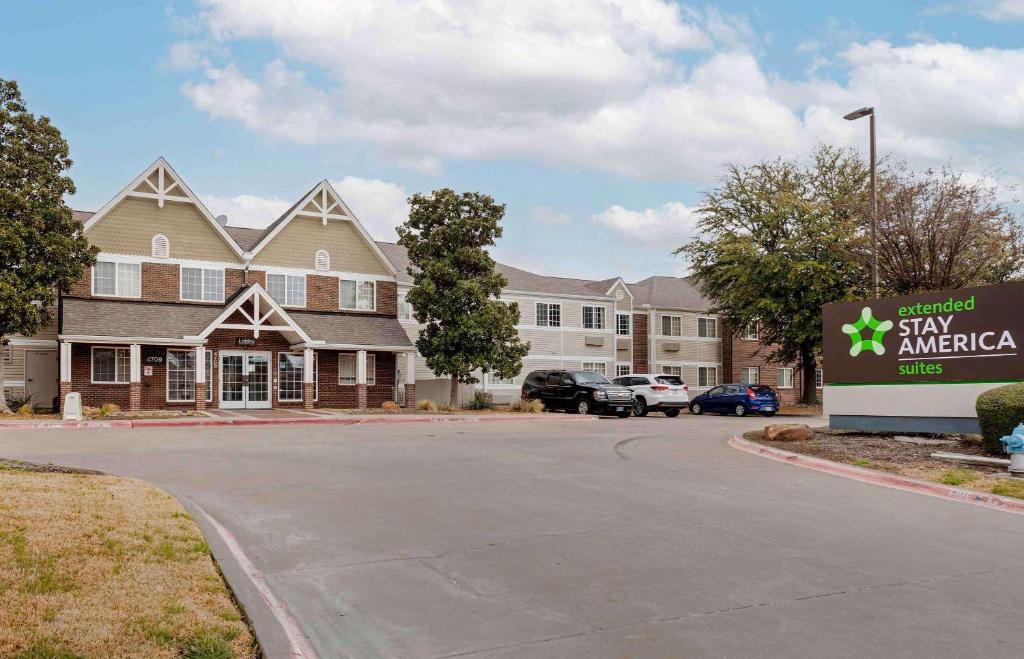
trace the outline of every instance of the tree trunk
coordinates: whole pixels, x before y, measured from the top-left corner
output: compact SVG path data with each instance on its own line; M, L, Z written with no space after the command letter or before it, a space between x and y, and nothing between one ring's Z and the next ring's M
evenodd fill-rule
M800 349L800 360L802 392L801 401L807 405L817 405L816 375L816 363L813 348L809 346L802 346Z
M0 414L9 413L10 411L6 398L6 392L3 383L5 378L4 361L2 354L3 339L0 335Z
M452 375L451 381L450 396L450 400L449 405L453 408L458 408L458 384L459 386L458 378Z

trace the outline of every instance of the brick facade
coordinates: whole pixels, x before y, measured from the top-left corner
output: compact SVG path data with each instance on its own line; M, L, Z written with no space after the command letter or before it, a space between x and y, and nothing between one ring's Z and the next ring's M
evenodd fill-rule
M770 345L766 346L755 340L742 338L741 334L732 332L725 328L723 347L722 383L742 382L741 369L754 367L758 369L758 384L767 385L775 389L783 405L799 403L802 394L803 380L802 372L796 363L782 364L768 360L775 348ZM791 368L793 374L791 387L784 388L779 386L779 368ZM821 390L819 388L818 395L820 401Z
M650 373L649 352L650 340L649 327L649 315L641 313L633 313L632 355L633 363L632 368L634 373Z

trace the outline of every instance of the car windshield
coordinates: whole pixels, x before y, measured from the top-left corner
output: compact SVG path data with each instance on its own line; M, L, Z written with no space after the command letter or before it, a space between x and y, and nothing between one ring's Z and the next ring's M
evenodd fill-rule
M578 384L610 384L609 380L604 376L598 373L590 371L572 371L571 373L573 377Z
M658 383L668 385L677 386L681 386L683 383L680 377L676 376L659 376L655 378Z

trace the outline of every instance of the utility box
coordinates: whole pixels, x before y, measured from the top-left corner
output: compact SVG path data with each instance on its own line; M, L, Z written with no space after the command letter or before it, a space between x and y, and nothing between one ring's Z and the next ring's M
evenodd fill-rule
M63 420L79 421L83 420L82 406L81 401L81 394L78 392L69 392L65 397L63 408Z

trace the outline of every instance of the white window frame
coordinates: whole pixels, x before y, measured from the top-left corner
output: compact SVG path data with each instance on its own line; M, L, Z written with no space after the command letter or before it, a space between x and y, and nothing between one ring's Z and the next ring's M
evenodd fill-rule
M405 295L398 295L397 304L397 315L399 320L411 321L414 320L412 305L407 300Z
M91 294L96 297L115 297L133 299L140 299L142 295L141 275L142 267L141 262L130 262L116 261L100 259L92 266L91 289ZM96 290L96 266L102 263L105 264L111 264L115 265L114 278L115 291L113 294L107 293L98 293ZM121 274L120 270L124 267L134 267L136 270L136 278L138 294L134 295L123 294L121 290Z
M778 367L777 372L777 387L780 389L793 389L793 383L794 369L791 367ZM783 384L783 382L788 379L788 384Z
M153 258L166 259L170 257L170 241L164 234L155 234L151 240L151 255ZM159 244L160 249L157 248Z
M744 330L742 338L743 340L758 341L759 339L759 329L758 324L755 322L747 326Z
M195 349L191 348L168 348L165 352L164 370L165 390L165 401L169 403L190 403L195 402ZM170 353L174 352L191 354L193 365L192 369L193 375L193 386L191 398L176 398L172 399L170 396L170 389L171 377L170 379L171 366Z
M183 265L179 267L179 297L182 301L205 302L218 302L223 303L225 299L226 277L226 273L224 268L211 268L199 266L185 266ZM200 286L201 292L199 298L185 297L184 278L185 270L196 270L200 271ZM219 297L208 297L206 284L207 272L214 273L219 273L220 279Z
M306 274L299 274L268 271L266 273L267 291L270 295L270 277L284 277L285 281L284 292L285 290L284 300L276 299L271 293L271 297L283 307L298 308L305 308L307 305L307 298L308 294L307 285L307 278ZM298 279L302 281L302 299L300 304L288 300L289 284L289 279Z
M205 360L204 358L206 373L206 402L213 402L213 376L214 372L213 355L212 350L206 349L205 352Z
M536 322L536 326L541 327L561 327L561 321L562 317L561 310L562 305L560 303L542 302L535 303ZM552 311L556 312L557 319L552 323ZM541 306L545 306L545 310L542 323Z
M815 385L816 389L823 389L823 368L819 367L815 369Z
M661 336L670 337L682 337L682 315L664 314L660 314L660 328ZM667 319L669 322L669 332L665 333L665 323ZM677 330L676 325L678 325L678 333L672 333Z
M759 371L759 367L746 367L740 367L740 384L746 384L755 385L760 384L759 379L760 374ZM743 375L744 371L748 372L753 371L755 377L753 382L749 382Z
M516 386L515 378L502 378L493 373L487 373L488 384L492 386Z
M607 377L607 362L585 361L581 363L581 370L586 371L591 371L599 373Z
M606 326L605 307L602 305L590 305L584 304L582 307L581 318L582 316L582 325L584 329L599 330L604 330ZM588 310L591 317L588 326Z
M703 388L710 388L718 386L718 366L698 366L698 387ZM707 373L713 373L713 381L709 384L701 384L701 376L703 372L706 376ZM709 380L705 377L705 383Z
M286 351L280 351L276 353L277 357L276 364L277 396L279 402L286 402L290 403L303 401L305 379L304 372L304 357L302 352ZM282 381L281 372L281 355L287 355L298 356L301 360L301 365L299 369L300 375L300 389L299 398L281 398L281 385ZM318 352L314 351L313 356L313 386L314 392L313 401L318 401Z
M341 277L338 284L339 304L339 309L347 311L363 311L372 312L377 310L376 304L377 300L376 280L350 278L346 277ZM350 282L354 283L355 289L355 306L351 307L345 306L345 297L342 290L345 282ZM364 286L370 285L372 292L371 296L370 307L360 306L360 295L365 292Z
M718 318L702 316L698 318L698 338L714 339L718 339ZM714 331L713 334L708 334L708 327L713 327ZM701 334L701 328L703 324L704 330L704 334Z
M626 312L616 312L616 319L615 332L617 336L631 336L632 332L632 317L630 313ZM621 319L625 319L625 332L621 331L622 328L620 323Z
M676 376L682 378L683 374L683 367L678 365L661 365L661 374L666 375Z
M131 379L130 351L130 347L126 346L92 346L90 352L90 382L93 384L114 384L116 385L129 384ZM114 380L95 380L95 354L96 350L114 350ZM118 353L123 352L126 356L127 370L124 381L117 379L119 374L118 363Z
M338 352L338 382L339 386L355 386L358 378L358 367L357 363L358 357L356 352ZM348 378L343 379L342 370L342 362L343 358L352 360L351 381L346 381Z
M615 377L620 377L628 375L632 372L631 364L616 364Z

